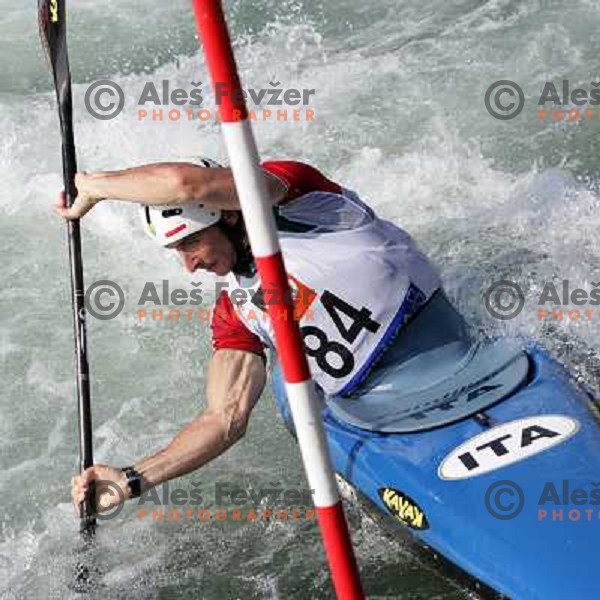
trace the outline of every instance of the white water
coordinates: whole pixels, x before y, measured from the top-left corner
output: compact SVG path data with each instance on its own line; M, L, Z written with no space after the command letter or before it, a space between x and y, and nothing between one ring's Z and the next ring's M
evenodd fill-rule
M597 123L538 123L532 108L545 80L569 78L574 86L600 80L599 8L595 2L426 1L380 2L373 7L350 0L330 2L243 2L229 4L237 55L246 86L258 88L276 79L285 87L315 88L315 122L261 122L255 129L263 157L302 158L357 191L384 215L408 229L440 267L451 296L479 329L531 336L543 342L588 381L597 382L598 322L538 322L531 292L523 314L511 322L494 321L485 312L480 298L490 282L508 277L534 293L547 280L568 278L579 288L598 280L598 195L579 188L572 177L596 173ZM0 598L67 598L78 547L77 524L69 505L69 479L77 467L77 440L66 246L63 226L49 207L61 184L58 127L51 83L37 41L35 6L0 2L0 243L2 251L0 305ZM128 464L162 445L203 406L202 368L209 351L208 329L204 323L135 323L135 301L146 280L190 285L176 261L145 241L135 207L106 203L84 220L86 281L109 278L120 283L128 296L124 314L112 321L90 321L96 459L113 464ZM208 77L196 49L189 2L152 4L127 0L120 2L74 2L69 21L79 168L101 170L202 153L226 160L216 123L137 122L133 105L145 81L167 79L180 86ZM115 598L204 597L307 598L329 594L317 531L307 524L138 523L129 511L102 528L94 555L103 574L101 595ZM302 486L298 449L279 422L270 395L265 394L244 442L187 482L232 480L251 487L275 480ZM352 507L351 518L370 597L458 598L444 582L419 569ZM486 88L497 79L511 79L523 85L530 109L512 122L494 121L482 105ZM83 96L90 82L107 75L122 86L128 99L123 114L111 121L96 121L84 109Z

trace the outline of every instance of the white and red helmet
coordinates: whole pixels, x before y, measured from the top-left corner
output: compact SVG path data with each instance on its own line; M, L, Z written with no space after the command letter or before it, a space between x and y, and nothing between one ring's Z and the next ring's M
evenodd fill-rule
M191 202L178 206L142 206L145 229L149 236L161 245L167 247L197 232L212 226L221 219L221 210L210 207L202 203ZM197 158L187 161L177 161L181 162L190 162L197 166L218 168L222 166L208 158Z

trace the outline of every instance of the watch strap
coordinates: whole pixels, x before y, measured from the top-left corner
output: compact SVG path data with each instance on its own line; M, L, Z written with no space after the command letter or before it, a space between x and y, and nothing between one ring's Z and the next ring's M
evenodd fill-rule
M131 498L138 498L141 494L141 476L139 472L132 466L128 466L121 469L124 474L125 474L130 493Z

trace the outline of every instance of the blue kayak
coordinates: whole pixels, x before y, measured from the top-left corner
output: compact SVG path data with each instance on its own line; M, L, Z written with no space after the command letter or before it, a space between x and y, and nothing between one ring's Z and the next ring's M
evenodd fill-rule
M533 345L523 347L508 339L466 342L444 300L436 300L419 325L410 323L390 359L355 397L324 399L322 413L336 472L393 523L396 527L480 585L487 595L527 600L600 597L600 580L596 575L594 543L600 532L600 428L598 407L591 392L577 383L545 350ZM294 432L278 367L274 371L274 387L277 404L289 429Z

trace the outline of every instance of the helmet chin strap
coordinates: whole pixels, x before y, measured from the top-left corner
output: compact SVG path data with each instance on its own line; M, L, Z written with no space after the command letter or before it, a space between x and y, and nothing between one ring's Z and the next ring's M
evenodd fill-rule
M254 276L256 272L256 268L244 225L240 214L240 218L235 224L231 225L225 222L221 218L217 225L230 241L234 248L236 255L236 262L232 269L233 273L239 276L250 277Z

